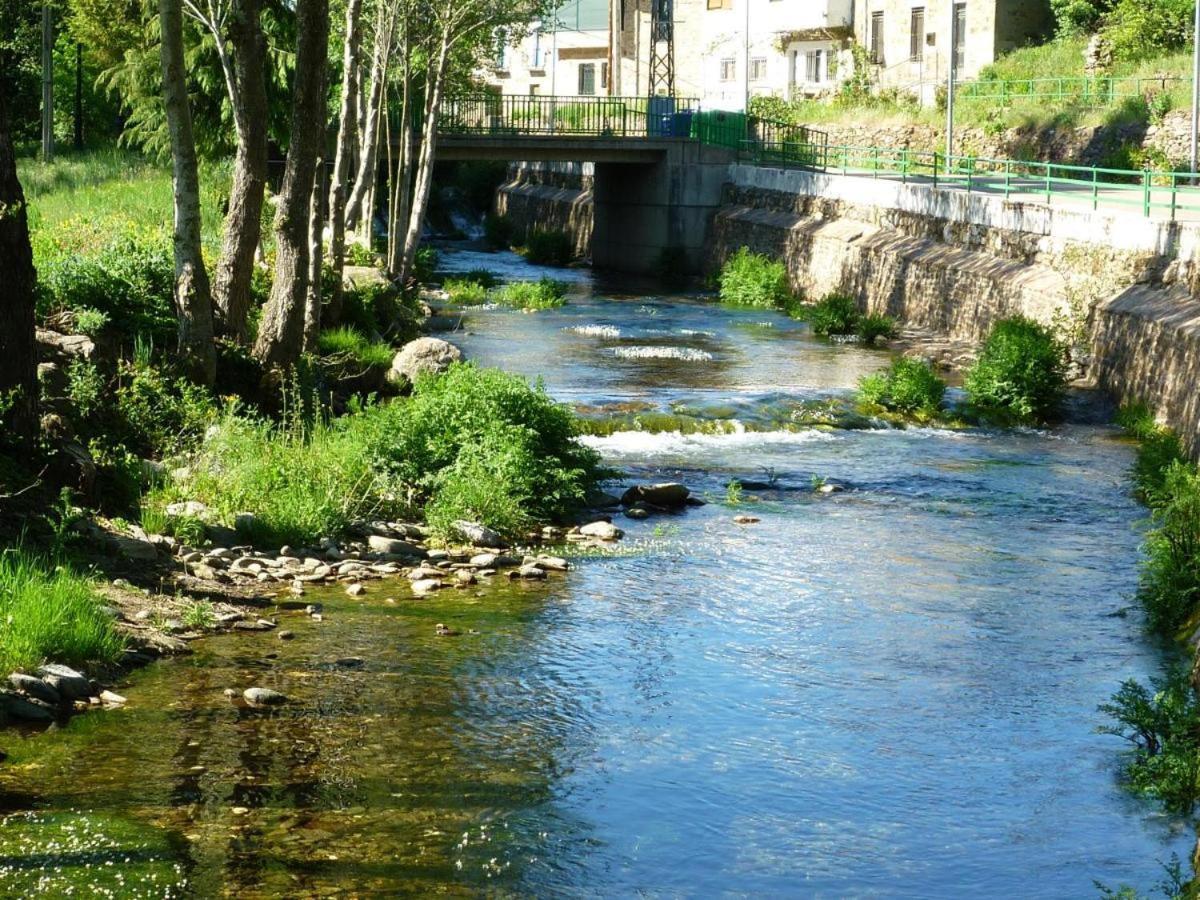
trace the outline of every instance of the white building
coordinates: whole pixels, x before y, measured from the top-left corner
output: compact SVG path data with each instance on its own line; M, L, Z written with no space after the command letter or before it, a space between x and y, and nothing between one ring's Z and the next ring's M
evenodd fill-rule
M508 41L504 35L497 35L497 54L492 66L482 74L487 87L506 95L534 95L587 96L609 94L609 57L608 0L571 0L559 8L554 19L535 23L524 37L516 41Z

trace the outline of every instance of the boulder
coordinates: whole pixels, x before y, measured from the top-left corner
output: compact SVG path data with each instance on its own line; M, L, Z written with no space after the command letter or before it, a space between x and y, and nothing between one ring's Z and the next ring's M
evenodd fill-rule
M66 335L46 329L38 328L36 332L36 339L41 348L43 356L58 356L62 358L75 358L90 359L96 355L96 346L93 340L85 335Z
M276 706L287 702L287 697L280 692L265 688L257 687L253 687L243 690L243 697L247 703L256 706Z
M64 701L85 700L93 694L90 681L82 674L66 666L54 664L46 664L36 671L41 680L57 691Z
M424 555L422 551L410 542L376 534L372 534L367 538L368 547L372 552L389 555L404 556L417 556Z
M463 356L458 348L446 341L437 338L423 337L405 344L393 359L388 378L394 382L414 382L418 376L428 374L439 374L446 371L453 363L462 360Z
M0 711L15 719L44 722L54 720L54 709L42 701L10 692L0 690Z
M168 504L165 508L166 515L170 517L185 517L198 518L203 516L207 511L206 505L198 501L190 501L185 501Z
M628 489L621 498L623 505L630 507L640 503L664 509L677 509L686 505L690 492L688 488L682 484L670 482L647 485L637 485Z
M387 278L384 272L376 266L361 266L345 265L343 269L343 282L346 287L353 290L362 290L368 288L381 289L395 291L395 286Z
M414 595L423 596L433 592L442 588L443 584L441 580L432 578L425 578L414 581L411 586Z
M587 537L597 538L601 540L611 541L620 539L624 534L621 529L609 522L603 521L597 521L585 525L580 528L579 533Z
M128 559L138 561L153 561L157 559L158 553L156 545L148 540L142 540L132 536L114 533L108 533L107 542L113 551Z
M453 526L460 534L474 546L489 548L501 548L505 545L503 540L498 533L483 525L464 521L456 521Z
M9 676L9 683L17 690L23 694L51 705L58 705L61 700L58 691L40 679L29 675L18 673L14 673Z
M521 566L514 574L521 579L542 580L547 577L545 570L536 565L531 564Z

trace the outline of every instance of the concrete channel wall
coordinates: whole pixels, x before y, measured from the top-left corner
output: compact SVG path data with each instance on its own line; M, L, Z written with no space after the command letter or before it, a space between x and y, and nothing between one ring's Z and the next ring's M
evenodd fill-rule
M743 245L785 259L794 288L815 299L834 291L851 293L865 311L885 313L952 338L980 341L997 319L1019 313L1067 328L1089 355L1085 377L1121 401L1147 401L1184 438L1194 454L1200 452L1200 302L1196 298L1200 224L1154 221L1135 214L1096 212L1085 206L1049 206L883 180L734 165L710 233L713 266Z

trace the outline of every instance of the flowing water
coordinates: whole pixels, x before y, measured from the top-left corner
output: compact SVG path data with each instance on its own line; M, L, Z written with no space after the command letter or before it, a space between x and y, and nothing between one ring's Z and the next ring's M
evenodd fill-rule
M1070 425L1043 432L805 428L806 415L888 361L885 353L814 341L803 326L771 313L726 311L695 299L613 295L576 272L576 294L564 309L530 314L501 309L469 311L457 340L471 358L545 379L548 390L599 421L690 423L680 434L624 430L588 439L633 480L682 480L711 502L680 515L620 522L628 534L617 553L580 559L567 577L411 598L404 584L375 583L357 600L329 590L323 623L283 611L293 643L252 635L211 638L192 656L135 673L123 687L127 709L84 716L52 734L2 737L11 760L0 772L0 896L61 895L73 884L79 896L386 896L433 893L562 896L712 896L1094 897L1093 879L1151 889L1172 852L1189 853L1190 829L1119 786L1120 740L1094 733L1104 718L1095 710L1123 678L1153 674L1162 662L1131 612L1141 515L1124 476L1133 452L1110 427ZM294 702L273 713L235 707L221 693L254 684L282 689ZM461 253L447 266L519 269L509 258ZM744 484L741 504L726 504L728 481ZM438 621L462 630L462 637L435 637ZM829 496L813 490L823 479L846 488ZM361 669L335 665L345 656L363 657Z

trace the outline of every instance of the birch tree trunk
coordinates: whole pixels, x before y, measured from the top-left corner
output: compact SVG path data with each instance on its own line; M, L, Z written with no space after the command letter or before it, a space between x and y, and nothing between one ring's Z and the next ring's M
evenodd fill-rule
M187 90L182 37L182 12L180 0L159 0L163 91L173 164L174 226L175 310L178 322L178 346L181 359L190 376L204 384L213 384L216 366L210 286L201 251L201 222L197 162Z
M325 128L324 76L329 34L329 0L296 0L298 34L290 145L275 223L276 261L274 285L263 315L254 349L254 356L266 366L288 367L295 364L302 350L304 320L309 278L309 220L315 172Z
M0 270L3 274L4 289L0 293L0 319L4 323L0 330L0 397L11 399L12 405L3 417L4 427L26 446L31 446L39 431L38 408L37 353L35 338L35 272L29 235L26 202L18 176L10 122L7 72L0 72ZM0 66L9 62L0 53Z
M361 0L348 0L346 16L346 35L343 62L343 79L337 143L329 195L329 219L331 231L330 251L331 261L336 276L327 310L329 320L335 322L340 318L343 292L342 275L344 265L346 226L344 217L349 187L350 163L357 131L357 108L359 97L358 86Z
M365 205L377 178L378 152L382 104L387 77L394 23L394 16L381 14L381 20L377 28L373 57L370 89L365 116L365 128L362 134L359 163L353 187L349 194L344 215L347 228L352 228L362 218L368 223L367 235L370 236L369 225L373 217L374 209Z
M409 61L409 39L406 27L404 43L404 63L402 71L402 94L400 114L400 125L397 141L399 156L390 185L391 189L388 201L388 220L387 267L390 275L398 278L403 264L403 238L407 227L412 179L411 162L413 139L411 120L412 73ZM392 144L389 131L389 155Z
M451 36L448 29L443 28L439 43L439 48L428 74L427 96L425 105L420 154L415 178L399 275L402 283L406 283L411 274L426 212L432 184L433 166L436 151L437 119L440 111L445 81L445 72L450 48Z
M309 271L304 313L304 321L302 347L304 352L313 352L317 346L322 317L323 218L324 178L325 163L323 158L318 158L310 201L308 242L309 246Z
M234 111L239 136L221 253L215 270L214 297L222 331L240 342L245 341L247 317L251 302L251 288L256 252L261 236L261 219L268 164L268 118L265 76L266 42L261 26L261 0L235 0L231 15L230 38L235 50L236 91L240 100Z

